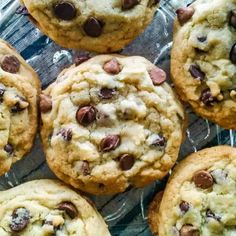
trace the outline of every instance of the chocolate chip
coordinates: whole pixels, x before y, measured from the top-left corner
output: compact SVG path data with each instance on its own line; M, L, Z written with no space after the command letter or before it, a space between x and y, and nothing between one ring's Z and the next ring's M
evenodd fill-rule
M152 146L159 147L157 148L164 149L165 148L166 142L165 138L160 134L159 134L157 138L156 138L152 144Z
M51 96L46 95L42 94L40 96L40 109L42 113L46 113L52 110L52 101Z
M19 7L16 11L16 14L23 15L28 15L26 16L30 15L26 7L24 6Z
M10 156L12 154L14 150L11 144L6 144L4 147L5 152L7 152Z
M232 27L236 28L236 10L233 10L230 12L229 23Z
M206 214L207 219L208 218L212 218L220 222L221 218L220 216L215 215L215 213L214 213L209 209L207 209Z
M101 89L99 93L99 96L103 99L111 99L116 93L115 89L112 89L104 87L104 88Z
M81 170L84 176L86 176L90 175L91 171L89 165L90 164L86 161L83 161L81 166Z
M92 123L92 122L96 120L96 115L97 111L96 111L95 107L91 106L85 106L83 107L78 109L76 114L76 118L79 124L84 125L82 126L87 126Z
M232 62L232 63L236 64L236 43L235 43L232 48L230 52L230 59Z
M214 105L214 102L216 102L216 99L213 97L211 92L210 89L206 89L204 90L203 90L200 97L200 101L202 101L206 106L210 106L209 107Z
M90 56L86 55L82 56L77 56L74 60L75 65L77 66L90 59Z
M135 162L135 159L133 155L129 154L124 154L120 156L119 159L120 164L120 168L125 171L128 170L130 170L133 166Z
M149 70L149 74L152 81L154 85L160 85L165 82L166 78L166 74L162 69L155 67L150 71Z
M203 37L197 37L198 41L201 42L205 42L207 39L207 37L205 36L201 36Z
M13 55L7 55L9 56L5 56L1 63L1 68L5 71L10 73L14 73L14 74L18 72L20 68L20 62L17 57L16 57Z
M127 10L128 10L139 4L139 0L122 0L122 9Z
M199 79L200 80L204 80L205 78L205 74L198 65L190 65L189 70L189 71L193 78Z
M179 206L181 211L184 213L185 213L189 210L190 206L190 204L188 202L184 201L182 201Z
M85 22L83 27L86 34L91 37L99 37L102 33L103 23L95 18L93 17L91 17Z
M112 74L116 74L120 73L121 69L121 68L117 59L115 58L112 59L104 64L103 68L107 73Z
M21 231L26 228L29 223L30 219L30 212L25 208L19 208L15 209L12 215L12 219L10 225L9 225L12 231L18 232Z
M199 170L201 171L196 172L193 177L193 182L195 183L196 187L202 188L203 189L207 189L213 186L214 183L212 175L208 172L203 170Z
M69 202L63 202L59 204L58 209L66 212L66 214L70 216L71 219L75 219L73 218L77 217L78 213L76 206L73 203Z
M63 20L64 20L68 21L73 19L76 15L76 10L74 4L69 1L60 1L55 5L54 10L54 12L57 17Z
M108 152L117 148L120 144L121 140L120 141L120 136L118 135L108 135L108 136L104 138L101 142L100 147L102 151L107 152Z
M65 141L70 141L72 138L72 129L69 128L69 129L64 128L62 129L57 133L60 134L62 136Z
M195 11L194 8L190 7L183 7L176 10L178 20L181 25L185 24L187 21L191 19Z
M4 102L3 101L3 97L5 92L5 89L1 89L0 87L0 103Z
M199 236L200 234L199 230L194 226L192 225L187 224L189 225L183 225L180 231L180 236Z

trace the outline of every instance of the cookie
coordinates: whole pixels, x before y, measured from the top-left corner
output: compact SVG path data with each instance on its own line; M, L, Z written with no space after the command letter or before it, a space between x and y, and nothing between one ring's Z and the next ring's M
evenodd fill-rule
M148 211L148 222L150 227L153 234L153 235L158 236L158 227L159 223L158 214L159 210L163 195L164 191L159 191L161 192L158 192L153 200L150 205Z
M8 171L13 163L19 160L29 152L33 144L37 128L37 115L38 117L37 106L38 95L40 92L40 82L35 72L11 46L4 41L0 39L0 115L0 175L1 175Z
M32 236L32 235L43 236L49 235L72 236L78 235L85 236L109 236L110 234L106 224L101 216L94 207L83 197L60 182L55 180L34 180L8 190L1 192L0 199L0 235L3 236L17 235Z
M236 129L236 79L235 81L236 70L236 2L232 0L224 1L226 0L214 0L210 1L204 0L198 0L187 7L184 7L177 10L177 17L174 28L174 41L171 56L171 70L172 78L178 93L182 99L190 104L195 112L201 116L214 122L227 129Z
M152 229L156 229L155 219L157 222L159 236L173 235L184 236L212 235L219 236L234 235L236 223L236 211L235 207L236 201L236 148L225 146L219 146L205 149L191 155L181 162L175 169L167 185L162 199L160 204L160 208L151 208L149 215Z
M92 0L81 1L73 0L63 1L65 0L51 0L47 1L29 0L22 0L30 14L30 18L39 29L60 45L67 48L82 49L99 52L115 52L120 50L129 43L145 29L152 19L155 11L160 0L100 0L98 5L98 1Z
M136 56L132 57L124 57L117 55L101 55L93 58L77 66L73 66L60 74L55 82L42 93L40 105L42 112L42 118L41 137L49 166L60 179L86 192L97 194L113 194L124 191L130 185L140 187L165 176L176 161L183 136L184 114L182 107L169 85L165 83L166 73L152 64L144 58Z

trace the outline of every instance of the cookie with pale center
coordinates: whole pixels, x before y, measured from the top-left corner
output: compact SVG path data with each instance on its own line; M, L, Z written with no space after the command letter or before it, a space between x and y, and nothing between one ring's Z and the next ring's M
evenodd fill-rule
M51 0L47 1L29 0L22 0L30 15L30 18L34 24L53 40L60 45L67 48L80 49L105 53L114 52L118 51L128 44L145 29L152 19L159 2L159 0L88 0L84 1L72 0Z
M151 229L154 235L165 236L206 236L210 235L219 236L235 235L236 217L236 154L236 148L228 146L218 146L205 149L192 154L178 164L174 170L165 188L163 196L157 195L151 204L149 210L149 221Z
M40 92L40 82L36 73L24 60L16 51L15 49L6 42L0 39L0 115L0 176L7 172L11 168L12 164L21 159L29 152L33 144L38 125L38 96Z
M183 108L171 88L166 82L166 73L144 58L136 56L130 57L115 55L100 55L78 65L85 59L77 60L77 64L63 71L54 83L44 90L40 102L42 122L41 135L48 164L54 173L62 180L83 191L95 194L113 194L124 191L130 186L141 187L165 176L175 163L183 137L184 123L184 113Z
M1 191L0 200L0 236L6 236L17 235L30 236L34 235L41 236L53 235L68 236L73 236L77 235L84 236L110 236L107 226L102 217L88 199L86 199L60 182L55 180L48 180L34 180L5 191Z
M174 26L174 38L171 56L171 72L173 81L176 89L181 99L190 104L196 113L203 117L208 119L227 129L236 129L236 60L236 3L232 0L214 0L210 1L204 0L198 0L187 7L183 7L177 10L177 17Z

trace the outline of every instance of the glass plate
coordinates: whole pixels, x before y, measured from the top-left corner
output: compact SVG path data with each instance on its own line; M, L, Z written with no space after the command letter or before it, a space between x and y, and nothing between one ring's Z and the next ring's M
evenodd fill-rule
M62 69L72 63L75 56L84 52L78 51L74 51L62 48L57 45L39 31L20 10L18 1L14 0L0 0L0 37L12 44L21 54L32 67L36 70L40 77L44 88L50 84L57 76ZM147 187L140 189L129 189L124 193L108 197L91 197L108 224L111 232L113 236L126 236L130 235L149 236L151 235L147 222L147 213L148 205L156 193L164 188L167 177L162 181L157 181ZM169 67L170 51L172 43L172 24L175 17L175 11L179 6L183 6L191 2L186 0L161 0L161 6L156 12L154 19L149 27L143 33L121 52L121 54L130 55L140 55L145 57L166 71L169 77ZM224 130L218 126L208 121L197 117L188 106L186 109L189 116L189 126L186 135L186 139L181 148L179 159L183 158L190 153L194 152L203 148L220 144L228 144L234 146L236 142L235 132L230 130ZM30 180L44 178L56 178L47 165L41 147L39 138L37 137L34 147L30 154L25 158L14 165L11 171L0 178L0 190L4 190Z

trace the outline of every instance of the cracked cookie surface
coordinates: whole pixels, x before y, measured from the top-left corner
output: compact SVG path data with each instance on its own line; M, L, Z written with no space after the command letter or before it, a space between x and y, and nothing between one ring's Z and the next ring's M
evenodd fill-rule
M0 235L3 236L17 235L28 236L47 236L51 235L60 236L92 236L96 235L101 236L109 236L110 234L103 219L94 207L83 197L60 182L55 180L35 180L2 192L0 196Z
M42 123L41 134L44 148L49 166L60 179L86 192L97 194L113 194L124 191L128 186L133 185L137 187L143 186L166 175L177 159L180 145L183 137L184 113L181 105L168 84L164 82L166 77L165 72L158 68L142 57L124 57L117 55L102 55L93 58L83 64L64 70L53 84L46 89L41 96Z
M202 150L189 156L178 165L176 167L167 185L158 211L158 204L155 210L153 207L148 215L157 221L159 236L184 236L188 235L201 236L227 236L235 234L236 217L236 210L235 206L236 202L236 149L228 146L218 146ZM156 230L155 222L151 219L151 229Z
M204 0L198 0L187 7L184 7L177 10L177 18L174 27L174 40L172 52L171 67L172 78L178 93L183 100L191 104L193 108L199 115L212 121L227 129L236 129L236 55L236 2L233 0L226 1L222 0L214 0L210 1Z
M31 15L30 17L35 24L47 35L60 45L64 47L78 49L83 49L91 51L104 52L115 52L120 50L129 43L144 30L151 21L159 1L155 0L88 0L84 1L72 0L67 1L57 0L42 1L34 0L22 0Z
M0 175L1 175L8 171L13 163L22 158L25 154L29 152L33 144L37 128L37 101L40 90L40 82L36 74L33 70L15 50L8 44L4 41L0 39Z

